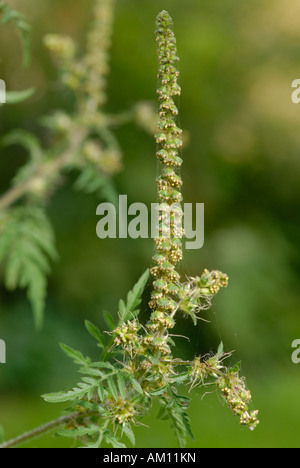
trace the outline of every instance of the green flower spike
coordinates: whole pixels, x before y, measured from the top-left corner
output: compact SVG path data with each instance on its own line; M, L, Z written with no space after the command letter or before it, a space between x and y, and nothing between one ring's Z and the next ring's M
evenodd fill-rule
M160 234L155 240L157 253L152 260L157 264L150 270L155 279L153 285L154 289L150 303L153 312L149 326L151 330L158 330L158 334L175 325L171 316L177 308L177 304L172 295L180 278L176 268L177 263L182 259L182 244L181 239L183 235L182 223L183 213L181 205L182 197L180 190L182 183L180 176L175 170L182 165L182 160L179 155L179 151L182 146L182 131L177 125L176 120L178 112L174 99L180 95L181 89L177 82L179 73L175 66L179 59L177 55L176 42L173 30L173 22L168 12L164 11L158 15L156 25L156 37L158 44L158 62L159 66L158 77L160 83L157 92L159 100L159 117L158 126L159 132L156 136L156 141L159 146L157 155L161 168L161 173L157 180L161 212L160 221Z

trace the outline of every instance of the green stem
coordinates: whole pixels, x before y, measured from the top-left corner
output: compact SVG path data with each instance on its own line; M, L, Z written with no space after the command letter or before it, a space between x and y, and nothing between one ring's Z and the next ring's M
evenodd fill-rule
M28 193L30 193L33 182L38 178L45 178L45 180L50 176L58 173L68 166L74 159L74 157L85 140L87 136L87 132L77 130L71 133L74 135L70 144L69 148L58 157L52 160L42 163L27 180L13 187L0 197L0 211L4 210Z
M3 443L0 446L0 448L12 448L18 446L38 437L39 437L50 431L77 419L78 417L82 416L82 413L76 412L59 418L55 420L49 422L41 426L30 431L26 432L19 436Z

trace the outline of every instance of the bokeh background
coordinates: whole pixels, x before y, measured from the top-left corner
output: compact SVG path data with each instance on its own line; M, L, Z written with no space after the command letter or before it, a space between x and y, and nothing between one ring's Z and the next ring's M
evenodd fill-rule
M219 400L216 394L203 395L195 391L190 411L195 440L188 443L188 447L300 447L300 365L291 363L292 340L300 338L300 253L299 249L300 227L300 105L291 103L292 81L300 77L300 3L296 0L250 0L243 2L232 0L201 2L197 0L117 0L108 94L107 112L124 111L141 100L156 101L156 57L154 23L158 12L166 8L174 19L179 52L182 93L180 104L180 120L188 138L184 151L184 202L205 203L205 246L200 250L186 252L181 268L184 275L197 275L205 268L222 270L230 276L228 290L220 292L207 316L209 323L200 322L196 330L186 319L180 318L180 331L191 335L191 342L178 340L177 355L189 357L215 349L222 339L226 350L236 350L231 362L242 361L242 369L253 395L253 408L259 408L261 424L253 433L240 427L238 421ZM48 211L55 229L60 261L54 265L50 279L44 328L40 333L35 331L31 311L23 291L11 295L0 285L0 336L7 344L7 364L0 366L0 421L10 438L60 415L60 408L43 402L39 394L60 390L76 382L77 370L59 348L60 341L97 357L97 349L84 327L84 320L89 319L105 330L102 311L107 309L116 315L119 298L123 298L151 262L153 248L151 240L99 240L96 236L96 208L100 199L73 191L73 177L68 175L49 202ZM39 120L42 116L60 108L72 111L73 102L59 82L57 72L42 41L46 33L70 34L83 49L92 9L92 0L27 0L10 2L13 6L25 13L33 28L31 65L26 70L22 66L22 50L14 27L7 26L0 29L1 53L0 74L10 89L36 88L36 94L26 103L0 108L1 136L16 127L32 131L43 140L46 136ZM149 205L156 200L156 176L155 143L152 137L132 123L115 130L124 154L124 169L114 180L117 192L128 195L129 204L138 201ZM168 423L157 422L155 408L147 420L149 427L137 427L137 447L175 447L176 442ZM26 153L21 147L1 148L0 193L6 191L15 172L26 160ZM67 447L69 442L50 435L30 443L32 447Z

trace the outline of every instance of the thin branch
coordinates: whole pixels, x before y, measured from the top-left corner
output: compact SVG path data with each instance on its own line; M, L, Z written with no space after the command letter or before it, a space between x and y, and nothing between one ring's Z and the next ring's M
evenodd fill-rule
M64 425L73 420L75 420L83 414L79 412L76 412L59 418L37 428L27 432L17 437L5 442L0 445L0 448L10 448L18 446L35 438L39 437L52 430L60 426Z
M30 191L32 184L37 177L41 177L46 178L61 171L71 163L74 159L74 155L75 155L87 136L86 131L80 131L76 130L73 140L70 143L70 147L58 157L56 158L41 164L29 178L23 182L13 187L0 197L0 212L14 203L28 192Z

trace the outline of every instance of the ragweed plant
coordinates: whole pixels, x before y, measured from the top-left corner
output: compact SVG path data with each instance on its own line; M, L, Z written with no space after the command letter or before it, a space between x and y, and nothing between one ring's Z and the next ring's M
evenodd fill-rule
M29 66L31 55L31 27L28 23L24 15L14 9L8 4L4 0L0 0L0 25L5 26L6 24L13 23L16 29L19 34L21 40L23 51L23 62L24 66ZM34 88L24 90L20 91L6 91L5 95L7 104L15 104L23 101L27 99L33 95L35 91Z
M124 301L120 300L117 323L109 313L104 314L111 331L103 333L91 322L86 321L86 329L96 340L101 352L99 360L95 362L68 346L61 345L64 352L78 365L82 378L74 387L66 391L42 396L48 403L68 402L69 406L62 418L5 444L1 447L13 446L55 427L62 426L59 435L76 439L79 444L92 448L99 448L107 444L117 448L124 447L127 439L133 446L135 442L134 427L142 423L144 417L151 409L155 400L160 405L159 418L170 421L181 447L185 446L187 436L193 437L188 411L190 397L178 393L179 386L185 385L189 391L197 387L210 388L220 394L234 415L239 416L240 424L253 430L258 424L257 411L249 410L251 395L245 384L245 379L239 375L240 366L227 368L224 362L232 353L225 353L221 343L216 353L203 356L197 356L191 361L186 361L172 355L176 337L170 334L175 325L178 312L185 313L197 325L203 311L209 308L214 295L223 287L228 286L228 276L221 272L204 270L200 276L189 278L183 283L178 270L178 264L182 258L183 216L181 207L182 197L180 189L182 182L178 169L183 162L179 154L182 145L181 130L176 124L178 111L175 100L181 91L177 82L178 76L176 65L178 60L172 20L167 11L162 11L157 18L156 36L158 44L159 78L159 131L155 137L158 145L157 156L160 162L161 172L158 178L158 195L161 202L159 234L155 240L156 250L153 267L145 272ZM150 272L152 276L153 288L149 304L149 320L144 325L139 319L139 309L144 289Z
M45 46L50 51L59 70L61 81L73 93L75 110L73 114L60 110L42 119L43 124L48 128L53 137L50 144L46 149L40 140L33 134L23 130L15 130L1 139L2 145L22 145L29 152L29 162L20 168L13 180L11 189L0 197L0 262L4 267L4 279L7 289L25 288L33 310L36 325L40 327L42 323L47 287L47 278L51 269L51 262L57 259L54 233L46 209L48 203L57 186L62 184L62 174L72 171L78 174L75 184L75 189L88 193L96 193L114 203L118 197L112 183L112 177L122 169L122 152L112 129L130 120L140 124L147 131L152 132L156 117L149 103L138 103L132 110L122 112L118 115L109 115L104 108L107 98L106 86L109 69L110 48L113 29L114 11L115 0L94 0L93 22L87 34L85 54L78 56L76 44L71 37L49 34L44 39ZM14 11L1 0L0 7L4 22L14 20L21 33L27 52L29 27L22 16ZM15 102L30 96L32 89L25 92L9 94L11 102Z
M19 32L23 47L24 55L24 64L28 66L30 59L30 46L31 28L25 18L23 14L19 12L14 9L4 0L0 0L0 15L1 19L0 23L3 25L12 22L14 23L17 30Z

